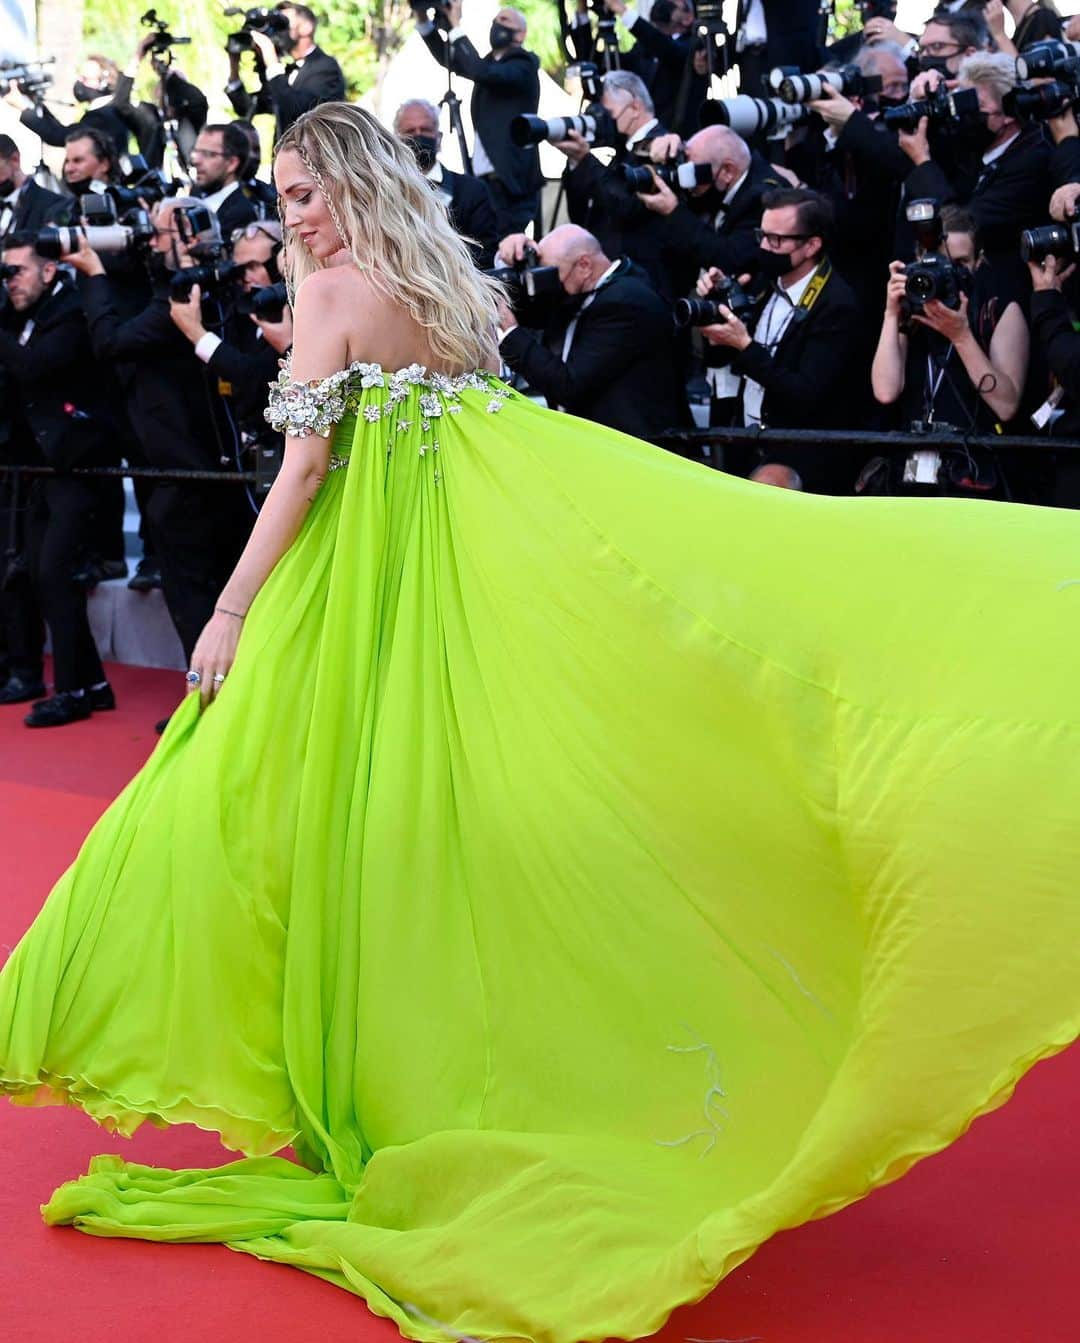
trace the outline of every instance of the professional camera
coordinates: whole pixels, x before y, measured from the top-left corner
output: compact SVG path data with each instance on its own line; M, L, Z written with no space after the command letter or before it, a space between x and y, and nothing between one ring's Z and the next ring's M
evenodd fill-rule
M498 267L484 272L490 277L504 284L510 293L512 303L516 304L523 299L541 299L561 292L558 267L539 265L539 255L534 247L526 246L521 259L512 265Z
M701 126L716 124L727 125L742 138L749 139L761 131L767 136L783 134L786 129L806 120L811 113L803 104L787 104L776 98L758 98L743 94L721 99L710 99L703 103L701 109Z
M27 97L36 102L42 101L46 91L54 81L54 74L45 67L55 65L55 58L51 57L41 61L27 62L6 61L0 62L0 97L14 86Z
M705 326L728 321L720 310L722 305L728 307L732 315L745 323L751 318L755 306L754 301L736 280L726 277L715 282L708 297L693 296L675 301L673 312L675 325L680 328Z
M576 132L584 137L590 145L598 147L614 147L617 143L617 132L613 119L599 103L592 103L579 115L546 119L530 114L519 114L510 121L510 138L517 147L530 147L544 142L555 143L566 140L571 132Z
M582 98L598 104L603 94L603 74L595 63L583 61L567 67L567 76L568 80L576 77L580 83Z
M264 321L276 323L281 321L288 302L286 283L280 282L251 291L243 291L238 295L235 305L236 312L243 315L252 315ZM242 273L237 278L242 278Z
M1020 253L1025 262L1033 261L1039 263L1051 255L1062 259L1080 256L1080 218L1075 215L1068 222L1051 224L1021 232Z
M958 266L946 257L936 253L930 253L904 267L906 309L909 313L922 312L927 303L936 300L953 309L959 308L961 294L968 291L970 279L967 269Z
M977 89L963 89L950 93L941 85L925 97L894 108L886 108L882 114L882 120L887 127L910 134L917 131L920 119L926 116L930 123L943 128L956 127L980 117Z
M920 198L910 201L905 207L905 215L913 233L916 256L920 258L928 253L936 253L940 248L945 236L938 203L934 198Z
M193 286L199 285L203 294L220 290L234 283L243 273L243 267L221 258L178 270L172 274L169 281L170 297L179 300L185 300L190 297Z
M1080 43L1069 41L1047 40L1034 43L1022 49L1016 60L1016 71L1019 79L1024 80L1035 78L1059 78L1076 82L1080 74Z
M894 21L896 16L897 8L896 0L855 0L855 6L858 10L864 26L871 19L879 17Z
M146 211L142 210L124 216L127 222L95 225L90 224L73 226L47 226L38 231L34 247L38 255L51 260L61 260L64 256L79 250L81 236L85 236L91 248L100 254L116 254L137 253L146 248L154 234L154 228Z
M170 33L166 22L158 18L154 9L150 9L140 17L140 24L153 30L153 39L149 47L150 54L159 59L163 58L167 65L171 60L171 48L176 45L187 45L191 43L191 37L178 37Z
M846 65L834 70L826 69L810 74L792 73L783 67L773 69L767 77L768 88L785 104L797 104L823 99L825 87L830 87L845 97L864 97L882 92L882 81L879 75L864 75L855 65Z
M269 38L280 55L287 55L293 45L289 33L290 25L288 16L281 11L264 7L245 9L237 7L229 7L224 10L226 16L244 15L244 20L241 31L227 35L226 52L230 55L239 55L254 48L252 33L257 32Z
M652 167L627 165L622 167L620 174L625 185L633 193L651 195L657 192L656 178L662 181L678 194L690 194L696 187L712 184L713 170L710 164L683 163L656 165Z
M1067 111L1077 97L1077 87L1058 80L1054 80L1046 83L1017 86L1007 92L1002 101L1003 110L1009 115L1019 118L1045 120L1058 116Z

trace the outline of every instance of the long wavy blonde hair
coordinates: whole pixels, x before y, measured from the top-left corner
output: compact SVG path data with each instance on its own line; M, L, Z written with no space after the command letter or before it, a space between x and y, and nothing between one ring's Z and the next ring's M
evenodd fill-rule
M477 270L466 244L450 223L447 210L418 169L409 148L396 140L369 113L351 104L330 101L302 114L278 141L274 152L294 151L312 175L346 247L386 297L404 308L426 331L432 353L452 372L469 371L483 365L495 347L496 305L503 292L500 285ZM302 241L284 229L283 270L291 295L320 264Z

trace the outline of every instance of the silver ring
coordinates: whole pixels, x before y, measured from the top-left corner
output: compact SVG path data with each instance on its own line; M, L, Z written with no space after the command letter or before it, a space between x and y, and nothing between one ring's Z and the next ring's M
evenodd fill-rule
M186 673L185 680L190 685L200 685L202 678L201 673L195 670L190 670Z
M216 684L221 684L225 679L225 674L219 674L213 674L212 681Z

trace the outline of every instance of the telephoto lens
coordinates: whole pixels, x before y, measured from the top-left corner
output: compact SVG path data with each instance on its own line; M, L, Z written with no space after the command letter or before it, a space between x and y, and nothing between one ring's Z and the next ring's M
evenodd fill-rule
M1070 41L1046 40L1031 44L1022 49L1016 60L1016 72L1019 79L1047 78L1063 76L1075 78L1080 70L1080 43Z
M588 114L547 119L528 114L520 114L510 121L510 138L517 147L529 147L546 142L555 143L566 140L571 132L576 132L591 142L596 138L596 118Z
M749 95L741 94L728 98L707 100L701 107L701 125L720 124L728 126L742 138L749 139L761 131L768 135L775 131L780 131L807 119L810 113L803 104L788 104L777 98L756 98Z
M1044 120L1060 115L1068 110L1077 95L1076 89L1058 79L1042 84L1018 86L1008 91L1002 101L1002 108L1009 115L1020 118Z

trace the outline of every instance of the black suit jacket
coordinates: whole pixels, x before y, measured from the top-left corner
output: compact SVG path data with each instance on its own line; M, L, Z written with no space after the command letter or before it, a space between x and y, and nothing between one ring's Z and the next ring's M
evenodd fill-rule
M343 100L345 95L344 75L338 61L316 46L305 58L293 82L289 83L288 70L263 83L256 94L249 93L242 85L230 84L225 90L238 117L248 119L259 112L275 116L275 138L279 137L302 113L324 102Z
M214 469L220 466L220 427L215 418L221 405L202 363L195 357L191 344L170 319L167 285L158 285L147 307L126 322L118 316L108 277L88 277L83 291L94 354L104 364L128 363L136 370L127 390L130 421L151 466Z
M228 244L233 230L254 221L260 217L256 206L245 194L240 185L227 196L216 213L222 239Z
M167 110L177 122L177 142L186 163L198 135L206 122L208 114L208 102L201 90L172 71L165 75L165 91ZM166 139L159 111L153 103L143 101L135 105L130 103L118 104L117 110L135 135L141 152L151 168L160 168L164 161Z
M673 348L673 327L670 307L651 288L642 273L624 258L618 270L585 307L562 310L545 328L542 338L519 326L506 335L499 348L504 361L554 406L560 406L574 414L642 438L654 438L666 429L689 425L689 411ZM580 312L567 363L561 358L564 338L575 311Z
M912 168L905 180L906 200L928 197L941 203L958 202L967 206L979 229L981 244L988 255L1003 254L1015 255L1021 231L1046 221L1051 190L1051 146L1042 123L1028 123L1022 128L1018 137L995 162L984 168L981 163L955 173L951 181L938 161L932 160Z
M659 293L670 300L686 286L688 272L677 249L672 246L667 220L648 210L622 180L622 168L627 165L640 165L648 160L633 152L620 151L606 168L592 153L576 166L568 165L565 177L567 206L570 220L594 233L608 256L627 256L644 270ZM640 144L644 147L655 137L666 133L665 127L658 122Z
M62 221L68 211L68 200L64 196L41 187L29 178L23 185L9 231L34 230Z
M511 196L528 197L543 184L537 148L519 148L510 141L508 128L511 120L519 114L536 114L539 101L539 61L535 54L520 47L512 47L498 60L491 52L481 58L468 38L463 36L449 45L452 72L473 82L470 106L474 130L486 149L496 173ZM445 67L448 41L441 29L433 28L421 36L436 60Z
M731 360L733 371L763 386L762 422L766 427L824 429L856 426L860 403L852 394L853 372L865 364L857 298L844 280L834 271L812 307L796 313L772 354L755 340L745 351L737 352ZM791 464L802 476L807 490L849 493L855 478L854 458L847 450L831 449L826 436L817 448L767 449L767 460Z
M74 125L97 130L107 136L115 146L118 155L127 154L129 144L129 128L117 106L115 102L88 110L78 122L68 125L62 124L47 107L39 103L23 111L20 115L20 122L47 144L61 148L65 143L65 138ZM118 95L125 104L130 90L130 80L122 87L118 86Z
M806 71L817 69L823 54L818 41L820 8L816 0L763 0L767 34L766 47L766 60L768 68L783 65ZM745 24L751 0L740 0L737 13L736 32L740 31Z
M449 197L449 211L452 224L457 231L477 244L471 248L477 265L480 269L490 269L494 263L494 255L499 239L495 209L490 190L483 181L469 175L455 172L443 166L441 190Z
M717 267L732 277L754 269L759 247L754 232L761 222L762 198L768 191L790 185L763 156L754 151L746 178L729 204L725 206L715 193L710 193L705 212L697 213L683 202L665 219L670 247L696 268ZM720 223L714 226L715 213L722 208L724 213Z
M646 20L640 17L629 27L636 43L622 59L623 67L640 76L649 88L659 118L685 139L695 133L700 125L699 109L707 94L708 80L694 72L692 62L694 40L693 35L667 36Z
M102 392L101 374L93 358L85 314L75 287L65 279L57 279L52 292L42 298L31 313L19 314L9 307L4 312L4 329L0 331L0 362L18 398L19 409L43 459L63 470L77 464L104 464L116 458L109 455L116 434ZM25 345L19 343L18 334L32 317L34 323Z

